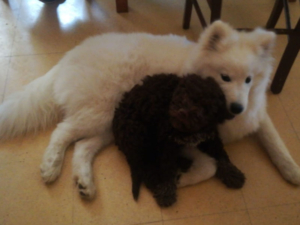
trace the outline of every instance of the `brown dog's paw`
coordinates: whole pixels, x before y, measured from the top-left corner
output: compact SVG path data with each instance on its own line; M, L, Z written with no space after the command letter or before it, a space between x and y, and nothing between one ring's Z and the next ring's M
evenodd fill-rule
M156 201L160 207L169 207L173 205L177 200L177 198L176 194L171 194L173 195L167 195L155 196Z
M153 195L157 202L159 206L164 207L168 207L172 205L176 202L177 198L176 191L177 188L175 183L171 182L173 183L167 183L158 185L153 191Z
M216 175L228 188L232 188L237 189L242 188L244 184L246 179L244 174L236 167L233 164L229 163L225 163L227 164L223 164L220 166L218 168Z

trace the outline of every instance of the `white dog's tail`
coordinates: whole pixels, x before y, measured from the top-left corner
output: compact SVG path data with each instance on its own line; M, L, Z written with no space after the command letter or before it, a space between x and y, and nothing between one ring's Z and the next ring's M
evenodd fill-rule
M55 67L44 76L43 76L33 81L27 85L20 91L11 95L11 96L0 105L0 140L8 139L16 136L25 134L29 132L36 131L40 129L44 129L53 123L58 120L59 114L58 106L54 103L53 94L53 81L55 77Z

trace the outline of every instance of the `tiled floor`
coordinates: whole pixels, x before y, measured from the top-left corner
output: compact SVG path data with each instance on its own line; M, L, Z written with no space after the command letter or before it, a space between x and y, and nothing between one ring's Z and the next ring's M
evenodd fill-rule
M95 177L98 193L97 198L91 202L82 201L77 194L71 178L71 166L72 148L67 152L62 174L53 185L44 185L39 175L39 164L53 128L35 135L11 140L0 144L0 225L38 225L101 224L105 225L116 224L124 225L133 224L172 225L191 224L220 225L300 225L300 189L285 182L255 139L250 137L239 142L226 146L233 161L247 176L247 182L242 190L228 190L215 179L190 187L178 190L178 201L172 208L160 209L148 192L143 187L138 204L131 197L129 171L123 157L114 146L110 146L97 157L94 164ZM191 29L185 31L181 27L184 5L184 0L129 0L130 12L126 14L116 14L114 0L67 0L61 5L45 5L37 0L0 0L0 103L8 96L35 78L42 75L58 62L65 52L89 36L110 31L123 32L143 31L158 34L173 33L186 36L193 41L197 39L201 29L197 18L193 16ZM278 130L296 161L300 165L300 56L299 54L283 91L280 95L269 94L269 112ZM252 27L265 24L274 0L255 0L249 1L225 0L222 17L236 27ZM278 62L287 41L286 37L280 36L275 51L275 57ZM298 2L290 3L293 25L300 14L300 7ZM207 16L208 8L204 1L200 1ZM285 24L281 18L280 24Z

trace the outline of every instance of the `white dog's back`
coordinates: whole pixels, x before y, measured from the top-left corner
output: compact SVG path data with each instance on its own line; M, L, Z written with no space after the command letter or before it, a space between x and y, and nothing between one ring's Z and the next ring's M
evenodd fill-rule
M71 142L76 142L73 163L73 172L81 197L92 198L96 192L92 177L92 161L95 154L106 145L112 142L111 124L115 108L124 93L140 82L142 78L148 75L163 73L172 73L181 76L188 73L196 73L212 77L218 82L226 97L229 109L234 105L238 105L240 109L236 118L220 127L220 134L225 141L235 140L259 129L260 123L266 116L265 92L272 68L270 51L275 37L273 33L258 29L253 32L244 34L236 31L226 24L218 21L206 29L199 41L195 43L174 35L158 36L140 33L132 34L107 34L90 38L72 50L51 70L45 75L30 83L20 92L7 99L0 107L0 139L5 139L43 128L56 121L62 112L64 118L58 125L51 137L50 143L46 150L41 168L42 176L45 182L51 182L59 176L63 160L65 150ZM295 178L295 184L300 180L300 176Z

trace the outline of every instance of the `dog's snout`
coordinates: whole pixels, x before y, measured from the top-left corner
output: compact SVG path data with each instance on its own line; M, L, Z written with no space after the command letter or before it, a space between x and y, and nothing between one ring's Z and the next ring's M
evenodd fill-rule
M240 114L244 109L244 108L241 104L237 103L232 103L230 106L230 111L234 114Z

